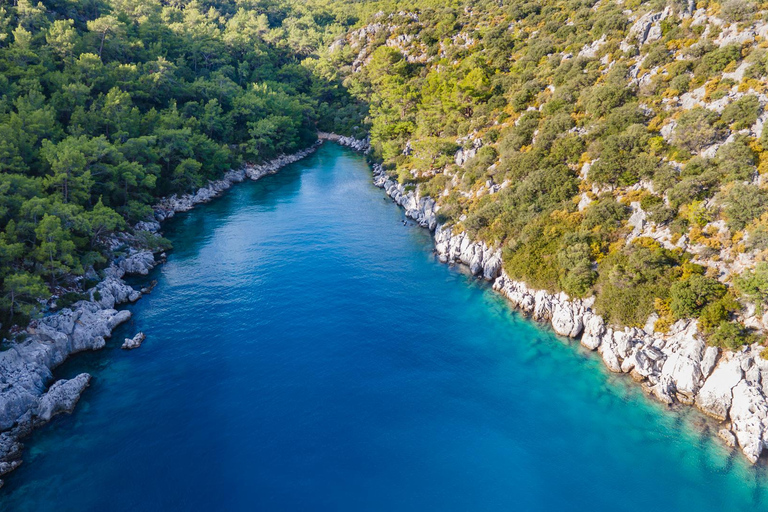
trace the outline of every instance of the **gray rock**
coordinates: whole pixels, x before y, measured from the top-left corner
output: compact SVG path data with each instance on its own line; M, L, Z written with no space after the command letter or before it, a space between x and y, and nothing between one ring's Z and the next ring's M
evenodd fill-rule
M731 421L731 429L734 433L743 452L751 462L755 463L759 458L768 439L768 403L759 386L747 382L742 380L732 388L732 400L729 413Z
M160 231L161 226L159 222L155 220L148 221L141 221L137 223L134 227L134 231L147 231L152 233L156 233Z
M743 375L740 362L738 358L733 357L728 360L724 360L717 366L698 393L695 402L700 409L709 415L722 421L727 420L733 397L732 390L741 380Z
M717 363L717 359L719 354L719 348L710 346L706 348L702 359L701 366L701 370L702 376L705 380L711 374Z
M147 275L156 265L153 253L147 250L142 250L129 255L118 262L119 267L127 274L132 274Z
M583 331L583 320L581 315L570 306L570 304L559 302L555 304L551 322L556 333L561 335L575 338Z
M60 380L54 383L44 395L40 398L36 413L35 423L38 425L48 422L54 416L61 413L70 413L78 402L83 391L90 383L91 376L86 373L82 373L71 379L67 380Z
M123 349L128 349L126 350L134 349L140 347L143 342L146 338L146 335L142 332L138 332L134 337L130 338L125 338L124 342L121 347Z

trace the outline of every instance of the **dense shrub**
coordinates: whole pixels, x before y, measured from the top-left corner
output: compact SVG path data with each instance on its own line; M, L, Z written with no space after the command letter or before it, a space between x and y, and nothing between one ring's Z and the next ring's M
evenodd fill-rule
M721 13L725 20L732 22L746 22L750 20L756 12L757 6L752 0L726 0L721 5Z
M709 342L714 345L723 348L731 350L736 350L744 345L755 341L753 336L741 325L735 322L724 321L720 323L716 330L709 336Z
M729 228L733 230L742 230L749 222L763 214L768 208L768 193L757 187L740 183L736 183L728 192L724 200L724 212Z
M621 223L629 217L629 209L618 202L611 196L601 198L589 206L585 213L582 225L585 229L590 230L597 228L611 230L621 225Z
M630 245L605 257L600 263L597 284L599 291L595 305L596 309L610 322L622 325L643 326L647 319L655 310L655 299L668 297L672 276L671 270L679 263L674 254L655 243L638 239Z
M670 307L673 314L678 319L683 318L698 317L704 307L712 301L721 297L725 294L726 290L725 286L718 281L698 274L694 274L684 280L675 282L670 289Z
M557 261L561 270L560 287L571 296L578 297L585 296L591 289L597 278L597 272L593 269L591 239L587 236L576 233L568 233L562 238L557 255Z
M737 290L751 301L761 310L768 301L768 263L764 262L759 262L754 269L746 271L736 278L735 283Z
M743 97L725 107L721 115L721 120L727 124L732 126L734 130L739 130L751 127L756 121L760 111L760 105L758 96L751 94Z
M679 119L673 135L673 142L685 149L692 152L698 152L703 148L717 141L723 131L717 127L718 116L716 113L701 107L696 107L682 113Z

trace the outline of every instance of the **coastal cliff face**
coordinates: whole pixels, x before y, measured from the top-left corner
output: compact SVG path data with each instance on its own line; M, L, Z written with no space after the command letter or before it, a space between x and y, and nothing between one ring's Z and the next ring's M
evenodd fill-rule
M45 424L58 414L72 411L92 378L89 374L83 373L71 379L54 380L52 371L72 355L82 351L102 349L113 330L131 317L130 311L114 309L120 305L137 301L143 294L122 281L125 275L147 275L158 263L153 252L130 245L134 237L129 233L119 233L112 237L111 245L127 254L116 258L104 272L104 279L89 291L90 299L77 302L70 307L33 322L28 326L23 340L11 344L9 349L0 353L0 476L17 468L22 462L22 445L20 441L35 428ZM162 222L180 212L188 211L219 196L233 185L247 178L257 180L307 156L316 150L319 143L291 155L284 155L264 164L247 166L242 169L230 171L220 180L213 181L191 194L166 198L158 202L154 209L155 220L139 222L133 231L159 232ZM136 348L144 338L140 332L131 340L139 340L125 348Z
M665 403L693 405L723 424L719 435L729 446L738 446L751 462L757 462L768 442L768 361L759 356L763 347L755 344L734 352L707 345L700 335L696 320L679 320L665 333L655 333L652 323L643 329L610 327L592 308L595 298L571 299L564 293L554 294L530 288L524 283L510 279L502 270L501 250L470 239L466 232L454 232L452 228L439 224L437 218L439 207L433 199L419 195L418 188L408 190L401 184L390 178L381 165L375 164L373 168L374 184L384 190L419 225L434 231L435 249L440 262L467 264L472 274L493 282L493 289L507 298L515 308L536 321L550 324L558 335L577 338L585 348L599 353L610 372L627 374L655 398ZM350 147L367 148L366 142L342 137L336 142Z

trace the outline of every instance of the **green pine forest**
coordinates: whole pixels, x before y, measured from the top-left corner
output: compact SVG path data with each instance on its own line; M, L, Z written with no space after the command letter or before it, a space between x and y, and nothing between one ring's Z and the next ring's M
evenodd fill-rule
M0 2L0 281L2 285L2 324L23 323L40 309L37 300L55 293L62 297L59 308L77 299L91 283L85 277L107 264L106 236L152 216L151 204L159 197L191 191L245 162L260 162L313 144L318 129L336 129L348 134L360 129L364 105L354 102L336 78L318 73L315 52L357 21L345 13L307 7L307 2L250 1L56 0L40 2ZM163 246L165 240L145 239L149 248Z
M441 221L503 250L504 271L534 287L597 299L594 308L614 325L645 326L650 316L659 332L681 319L696 318L709 343L733 349L760 339L745 325L745 318L761 316L768 298L768 188L761 177L768 172L768 130L762 130L768 63L768 42L757 32L748 37L724 37L768 22L768 3L746 0L684 2L677 0L533 0L460 1L222 0L218 1L98 0L20 1L0 7L0 271L3 325L22 324L42 311L38 299L58 294L58 308L79 297L110 258L106 237L151 216L151 206L158 197L188 192L242 164L263 161L313 144L318 130L371 138L373 158L409 189L439 200ZM641 42L631 28L640 15L665 12L652 36ZM640 210L647 229L638 235L630 218ZM147 248L165 248L167 240L144 236ZM456 160L458 150L471 151L466 162ZM682 102L686 94L695 96L693 107ZM691 16L691 6L707 16Z

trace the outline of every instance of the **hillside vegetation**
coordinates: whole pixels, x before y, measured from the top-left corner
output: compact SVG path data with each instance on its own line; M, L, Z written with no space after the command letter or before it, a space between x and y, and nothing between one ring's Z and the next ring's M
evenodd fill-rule
M696 318L710 343L733 349L758 339L754 334L764 329L763 306L768 296L768 195L764 177L768 171L767 88L768 6L746 0L689 3L596 1L468 2L446 7L425 3L373 15L365 25L335 42L326 58L343 72L348 91L369 103L370 132L375 155L399 181L439 200L441 221L502 249L506 274L536 287L580 297L596 295L596 310L612 323L664 331L679 318Z
M764 305L768 299L768 130L764 129L768 99L768 4L744 0L716 2L562 1L373 2L228 0L224 1L55 0L36 3L24 0L0 10L0 270L4 324L20 323L40 309L38 300L56 292L59 308L89 285L117 248L108 246L109 234L151 217L151 205L160 196L187 192L245 162L258 162L311 144L318 130L371 137L374 158L404 185L439 201L441 221L503 250L505 273L532 286L580 297L596 296L595 309L610 323L664 331L678 319L695 317L710 343L732 349L755 340L768 324ZM165 241L143 234L147 247L162 247Z

